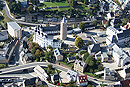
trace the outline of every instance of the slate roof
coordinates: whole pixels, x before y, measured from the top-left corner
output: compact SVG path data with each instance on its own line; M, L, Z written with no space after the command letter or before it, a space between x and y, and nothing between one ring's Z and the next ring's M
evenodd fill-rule
M91 52L98 52L100 49L100 44L99 43L95 44L89 45L89 50L90 48Z
M0 37L3 36L7 35L7 32L6 31L2 31L1 33L0 31Z
M126 74L126 78L130 78L130 68L126 68L128 69L125 69Z
M59 55L63 55L61 51L59 50L61 49L56 48L54 51L55 56L58 57Z
M54 39L53 42L62 42L62 40L60 40Z
M113 43L117 43L118 41L115 34L114 36L113 34L111 42Z
M60 23L59 25L53 26L49 26L43 27L39 25L35 28L39 30L41 28L43 32L48 31L60 31ZM67 30L72 30L74 28L70 27L67 27Z
M27 78L24 82L25 86L32 85L34 85L36 80L36 77L28 79Z
M53 77L54 82L55 80L59 80L59 76L56 72Z
M85 62L80 60L76 60L75 63L76 64L78 64L83 67L87 64Z
M130 29L126 29L128 30L123 30L123 33L121 33L117 34L118 38L118 39L122 39L125 38L130 37Z
M68 61L74 60L75 60L75 59L74 55L73 57L68 57L66 58L70 60Z

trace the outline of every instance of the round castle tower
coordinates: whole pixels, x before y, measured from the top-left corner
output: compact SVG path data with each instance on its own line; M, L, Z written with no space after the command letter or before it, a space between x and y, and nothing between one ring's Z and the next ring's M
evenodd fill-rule
M64 16L61 22L60 29L60 38L61 40L65 40L67 37L67 22L65 18Z

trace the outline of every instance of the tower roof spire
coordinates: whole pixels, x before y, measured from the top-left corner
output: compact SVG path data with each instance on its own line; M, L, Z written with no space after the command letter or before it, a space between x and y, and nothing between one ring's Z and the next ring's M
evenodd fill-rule
M64 16L61 22L63 23L67 23L66 19L65 18Z

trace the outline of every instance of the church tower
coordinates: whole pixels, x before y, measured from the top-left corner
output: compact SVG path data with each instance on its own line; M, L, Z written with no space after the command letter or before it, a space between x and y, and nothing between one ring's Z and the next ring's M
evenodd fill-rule
M67 37L67 22L65 18L64 16L61 22L60 29L60 38L61 40L65 40Z

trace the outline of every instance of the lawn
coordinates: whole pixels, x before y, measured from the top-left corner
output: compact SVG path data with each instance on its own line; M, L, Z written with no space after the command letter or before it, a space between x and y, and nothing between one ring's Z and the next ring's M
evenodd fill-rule
M5 9L3 9L2 12L4 15L3 14L4 19L0 21L3 21L1 22L2 26L6 29L6 23L10 21L12 21L12 20L8 18L6 14Z
M49 2L45 2L43 3L47 6L45 7L49 7L52 6L50 7L62 6L69 6L67 2L65 1L61 1L63 2L53 2L55 3Z
M66 7L68 8L61 8L51 9L47 9L44 11L54 11L52 10L64 11L70 9L70 7Z
M84 4L79 4L75 7L82 9L80 10L86 10L91 8Z

